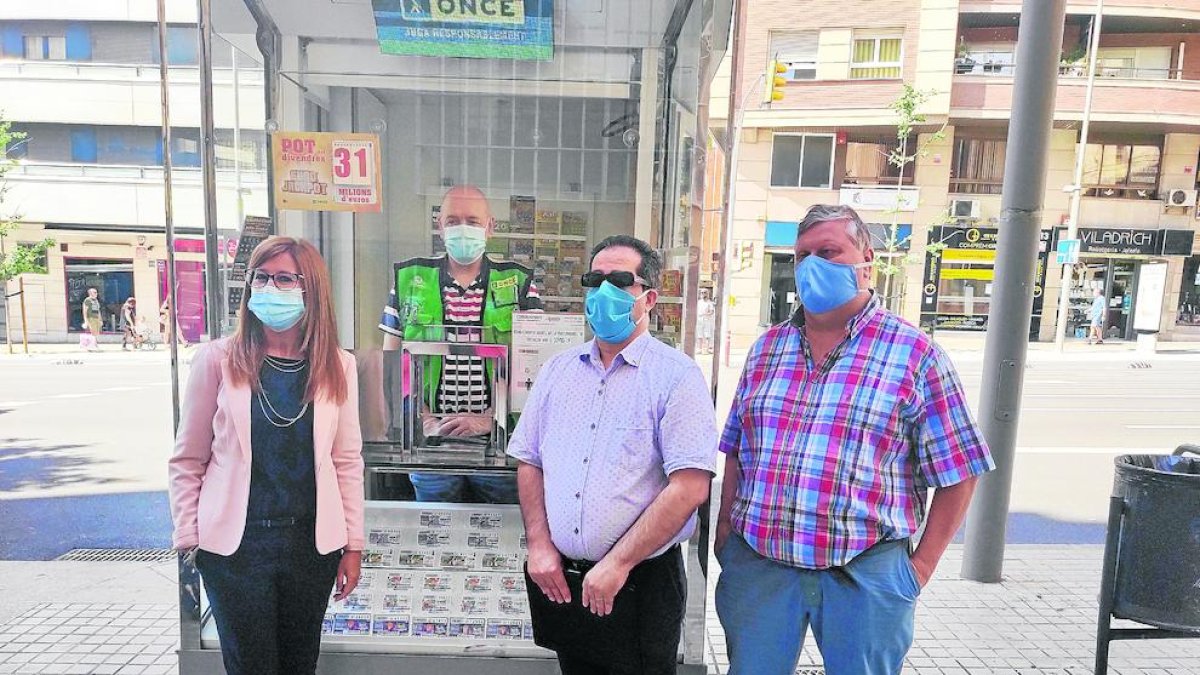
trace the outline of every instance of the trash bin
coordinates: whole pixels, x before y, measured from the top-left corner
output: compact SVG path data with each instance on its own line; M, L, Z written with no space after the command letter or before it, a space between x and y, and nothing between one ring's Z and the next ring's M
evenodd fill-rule
M1117 533L1109 532L1109 537L1118 536L1116 575L1112 612L1114 616L1174 631L1200 632L1200 454L1189 456L1197 450L1194 446L1183 446L1173 455L1125 455L1117 458L1114 496L1124 501L1123 521Z

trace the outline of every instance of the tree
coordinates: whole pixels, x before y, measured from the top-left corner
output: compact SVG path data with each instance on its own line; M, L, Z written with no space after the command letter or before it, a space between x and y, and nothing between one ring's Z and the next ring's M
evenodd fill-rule
M910 252L901 255L905 243L910 243L911 233L903 238L899 232L901 207L904 197L904 177L907 166L928 154L929 146L945 138L945 123L922 143L916 144L915 151L910 154L909 149L914 143L913 135L915 127L926 122L926 116L919 111L921 106L938 92L932 90L920 91L905 82L902 94L889 105L898 117L896 134L897 145L888 155L888 162L898 170L895 205L889 212L892 218L883 247L884 255L875 257L875 269L885 278L881 296L885 306L896 312L901 311L903 303L903 291L894 279L910 264L923 264L921 260ZM945 246L942 242L931 242L924 250L932 255L938 255ZM947 211L929 227L947 224L952 221Z
M16 228L20 221L20 215L9 214L4 204L9 187L5 179L6 175L16 163L7 156L12 143L24 140L25 134L13 131L10 122L0 117L0 290L7 281L27 273L43 273L47 271L43 262L47 251L56 243L52 238L31 244L18 243L9 250L6 240Z

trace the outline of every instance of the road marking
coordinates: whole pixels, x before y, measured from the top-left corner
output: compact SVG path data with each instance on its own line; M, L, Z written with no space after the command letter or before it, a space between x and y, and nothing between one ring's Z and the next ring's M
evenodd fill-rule
M1056 454L1071 455L1099 454L1104 455L1137 454L1165 454L1163 448L1103 447L1084 446L1074 447L1024 446L1019 446L1016 451L1020 454L1052 455Z
M135 391L141 389L141 387L111 387L100 390L106 392L116 392Z
M86 393L82 394L76 393L74 394L61 394L52 396L51 398L62 399L69 399L89 397L99 395L95 393Z
M1126 425L1125 428L1130 429L1137 429L1148 430L1159 429L1182 430L1193 430L1200 429L1200 425L1151 425L1142 424L1138 425Z
M34 402L26 401L13 401L11 402L0 402L0 408L14 408L29 405Z
M1055 394L1025 394L1026 399L1114 399L1130 400L1147 399L1200 399L1200 394L1084 394L1078 394L1066 392Z

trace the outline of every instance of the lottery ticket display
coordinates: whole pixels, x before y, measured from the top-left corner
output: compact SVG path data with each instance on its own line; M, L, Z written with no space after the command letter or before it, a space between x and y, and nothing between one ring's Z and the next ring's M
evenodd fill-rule
M519 508L514 505L472 505L395 502L368 502L366 514L367 544L363 556L363 574L356 590L339 603L331 598L323 626L324 641L331 644L345 638L369 638L371 642L416 644L441 641L450 644L533 646L523 566L526 555L526 543Z

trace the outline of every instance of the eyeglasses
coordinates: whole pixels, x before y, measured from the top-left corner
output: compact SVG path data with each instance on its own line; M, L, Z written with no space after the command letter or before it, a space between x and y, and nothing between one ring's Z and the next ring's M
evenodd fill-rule
M289 272L279 272L272 274L262 270L256 269L251 272L249 279L250 288L260 289L266 286L268 281L272 281L275 287L282 291L288 291L300 287L303 279L303 275Z
M606 273L595 271L591 271L584 273L581 277L581 286L588 288L599 288L605 280L612 284L612 285L622 289L628 288L636 283L648 288L652 287L649 283L640 277L630 272L624 271L617 271Z

